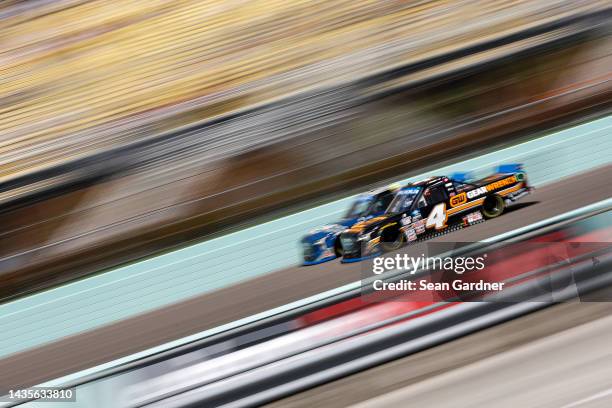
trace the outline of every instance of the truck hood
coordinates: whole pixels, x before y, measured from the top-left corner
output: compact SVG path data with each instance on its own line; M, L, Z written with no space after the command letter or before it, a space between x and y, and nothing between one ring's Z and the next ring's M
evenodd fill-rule
M345 230L349 227L356 223L358 219L342 219L335 223L329 224L319 227L313 229L309 231L307 235L301 240L304 242L310 242L312 243L321 239L329 235L335 235Z
M376 224L380 223L389 218L390 217L386 215L382 215L382 216L375 217L368 220L363 221L356 224L351 228L347 230L347 232L356 233L360 233L364 231L370 227Z

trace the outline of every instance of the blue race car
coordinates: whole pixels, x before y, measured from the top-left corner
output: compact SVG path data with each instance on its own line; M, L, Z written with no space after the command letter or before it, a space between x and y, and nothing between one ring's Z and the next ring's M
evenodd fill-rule
M312 265L329 261L342 256L343 252L339 237L340 233L351 227L355 224L383 214L395 196L396 192L400 190L400 186L395 185L384 187L361 194L357 197L343 218L336 223L323 226L310 231L301 241L303 251L304 265Z

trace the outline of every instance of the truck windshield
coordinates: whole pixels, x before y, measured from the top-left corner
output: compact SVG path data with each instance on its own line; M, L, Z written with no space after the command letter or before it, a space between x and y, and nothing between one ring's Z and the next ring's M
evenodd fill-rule
M360 197L355 200L347 212L344 218L356 218L367 215L368 211L373 200L373 197Z
M409 210L412 204L418 195L420 191L421 187L409 187L411 188L406 188L397 193L394 199L389 206L387 210L388 213L397 213Z

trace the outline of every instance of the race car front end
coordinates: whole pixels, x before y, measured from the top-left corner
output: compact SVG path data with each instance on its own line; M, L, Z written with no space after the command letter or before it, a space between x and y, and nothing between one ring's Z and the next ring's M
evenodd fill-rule
M338 235L349 226L354 224L355 220L350 219L346 219L334 224L327 225L311 230L300 242L302 248L303 260L303 265L314 265L332 260L338 257L340 250L336 247L337 243Z
M379 242L381 237L373 237L372 231L365 233L362 231L358 231L349 229L340 235L340 239L343 249L342 263L356 262L376 256L380 253Z
M329 261L335 259L337 256L334 247L334 245L336 234L328 231L319 231L319 232L307 235L301 240L303 259L303 265L313 265Z

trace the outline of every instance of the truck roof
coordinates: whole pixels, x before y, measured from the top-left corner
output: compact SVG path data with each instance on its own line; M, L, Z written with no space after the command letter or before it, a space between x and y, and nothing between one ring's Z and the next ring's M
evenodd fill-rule
M445 176L434 176L419 181L415 183L414 184L414 185L419 186L426 187L430 185L435 184L439 182L447 182L451 179Z

